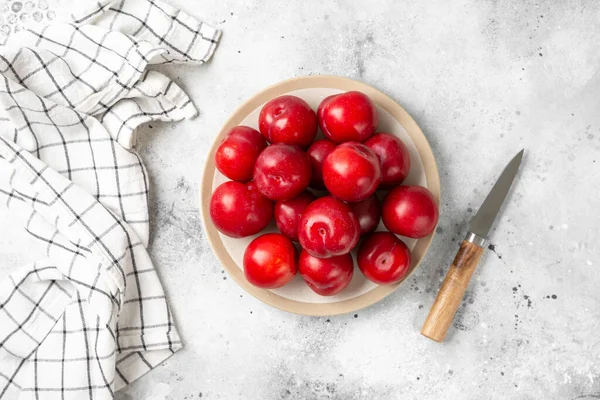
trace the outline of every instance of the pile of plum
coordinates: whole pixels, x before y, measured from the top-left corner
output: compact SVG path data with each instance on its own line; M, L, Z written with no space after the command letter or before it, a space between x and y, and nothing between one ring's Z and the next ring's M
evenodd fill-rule
M376 133L379 120L377 108L368 96L360 92L352 91L326 97L320 104L316 113L299 97L286 95L275 98L266 103L261 110L258 123L260 132L247 126L237 126L231 129L218 147L215 156L217 169L231 180L218 186L211 197L210 216L215 226L222 234L235 238L246 237L260 233L274 217L279 233L265 233L253 240L246 248L243 260L244 275L251 284L263 288L278 288L288 283L299 272L313 292L324 296L337 294L348 286L354 273L354 263L351 252L358 245L357 265L366 278L378 284L391 284L403 279L410 270L411 260L410 250L397 235L413 238L428 236L438 223L438 208L433 195L425 187L401 184L408 175L411 163L408 149L400 139L389 133ZM375 232L381 218L388 231ZM316 140L319 127L326 139ZM299 250L293 242L299 242Z

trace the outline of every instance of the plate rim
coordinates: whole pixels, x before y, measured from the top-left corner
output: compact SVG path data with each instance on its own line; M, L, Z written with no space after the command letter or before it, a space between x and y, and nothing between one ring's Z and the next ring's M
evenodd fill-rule
M215 169L214 154L223 137L234 126L239 125L247 115L272 98L295 90L317 88L329 88L349 91L354 90L366 93L374 102L392 115L404 128L413 141L423 164L428 188L432 193L439 208L441 193L439 173L431 146L419 126L403 107L386 94L365 83L344 77L328 75L311 75L296 77L281 81L267 87L246 100L230 115L214 138L206 157L202 172L200 190L200 213L206 237L214 254L232 279L247 292L264 303L282 310L297 314L311 316L331 316L355 312L379 302L396 290L418 267L429 249L435 235L435 230L428 236L418 239L411 253L411 264L410 271L404 279L392 285L380 285L373 289L356 297L337 302L325 303L309 303L285 298L268 290L255 287L246 280L242 268L239 268L223 244L216 228L209 217L209 206Z

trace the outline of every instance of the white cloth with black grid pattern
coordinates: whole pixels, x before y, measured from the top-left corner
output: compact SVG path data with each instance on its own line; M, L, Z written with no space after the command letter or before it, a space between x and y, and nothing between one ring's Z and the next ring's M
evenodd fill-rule
M198 113L187 95L166 76L146 68L151 64L178 62L204 63L211 57L219 38L219 31L157 0L123 0L98 2L76 13L72 22L53 24L37 31L23 31L11 38L7 47L0 50L0 203L22 216L26 230L45 247L47 257L17 270L0 284L0 399L111 399L116 391L153 368L182 347L161 284L146 250L149 234L148 211L148 181L141 159L133 149L137 125L153 120L171 121L194 117ZM1 234L8 234L13 227L3 227Z

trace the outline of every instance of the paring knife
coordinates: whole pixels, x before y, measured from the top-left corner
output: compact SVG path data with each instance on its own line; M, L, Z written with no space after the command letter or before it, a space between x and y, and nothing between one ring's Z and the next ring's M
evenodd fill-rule
M471 277L477 266L487 241L488 234L513 182L518 170L524 153L524 148L507 165L476 214L471 220L469 226L469 231L461 244L454 260L444 280L421 331L421 334L437 342L442 342L461 302Z

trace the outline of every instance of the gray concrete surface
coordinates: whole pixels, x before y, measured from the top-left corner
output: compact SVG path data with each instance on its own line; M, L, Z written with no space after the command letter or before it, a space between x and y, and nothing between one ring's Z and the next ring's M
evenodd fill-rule
M589 1L347 1L214 1L188 2L171 0L174 4L223 29L223 39L212 63L201 68L170 66L162 69L188 90L203 114L194 121L144 127L139 146L152 180L153 230L151 252L174 311L186 348L117 395L117 400L252 399L422 399L600 399L600 209L600 50L600 3ZM242 101L269 84L291 77L310 74L337 74L361 80L391 95L411 113L430 140L440 170L443 195L438 235L418 271L392 295L376 305L352 315L327 318L300 317L270 308L248 295L226 276L205 239L198 213L199 177L209 144L227 117ZM504 164L523 146L526 150L523 169L491 240L495 250L486 252L446 343L438 344L419 336L419 330L473 210L477 208ZM3 275L26 259L29 251L15 245L24 235L1 214L0 259Z

